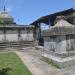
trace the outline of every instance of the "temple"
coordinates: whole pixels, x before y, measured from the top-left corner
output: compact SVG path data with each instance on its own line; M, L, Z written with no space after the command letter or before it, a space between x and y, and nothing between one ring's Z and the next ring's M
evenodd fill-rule
M10 15L9 14L5 7L4 8L3 10L0 14L0 48L4 48L8 47L8 43L10 47L14 47L12 46L16 47L20 47L20 44L22 47L22 44L27 46L28 45L30 44L31 46L33 43L34 39L33 35L34 36L33 34L34 26L28 25L19 25L15 23L13 17Z
M62 68L71 66L75 65L75 10L71 8L71 9L66 10L52 14L42 17L31 24L34 25L36 28L36 35L39 37L35 39L40 42L41 42L40 39L43 38L44 48L42 50L42 56L43 56L50 59L52 63L56 64L57 65ZM42 23L48 25L49 25L49 29L48 29L41 31L41 28L40 28L42 24ZM40 45L39 42L38 45ZM41 34L42 32L42 36Z
M35 21L30 24L31 25L35 26L36 29L36 35L37 36L36 39L38 41L38 45L44 45L43 36L41 34L42 34L42 30L41 29L43 29L41 27L42 24L46 25L46 26L49 26L49 29L51 26L54 26L56 22L56 18L57 16L65 16L65 19L66 21L72 24L75 25L75 10L72 8L66 10L58 12L41 17ZM40 40L42 41L40 42ZM41 44L42 43L42 44Z

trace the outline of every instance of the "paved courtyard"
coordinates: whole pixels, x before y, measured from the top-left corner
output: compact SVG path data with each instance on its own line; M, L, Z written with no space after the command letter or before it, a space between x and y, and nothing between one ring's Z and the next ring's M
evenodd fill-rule
M26 49L22 51L16 51L17 55L21 58L25 65L27 65L28 69L32 72L33 75L53 75L54 71L55 72L59 70L57 69L56 68L51 66L44 62L40 60L41 56L40 52L41 54L41 52L36 51L36 50L32 48L30 49Z
M62 69L58 69L54 67L49 64L48 64L45 62L39 59L41 59L41 51L36 50L33 48L26 48L26 49L18 51L16 51L16 54L20 57L23 62L28 68L32 73L34 75L75 75L75 67L73 67Z

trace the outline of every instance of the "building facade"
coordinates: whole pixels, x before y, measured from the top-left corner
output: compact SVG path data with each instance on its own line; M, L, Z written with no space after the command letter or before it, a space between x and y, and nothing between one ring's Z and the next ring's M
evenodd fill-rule
M14 22L14 20L9 14L5 8L4 9L0 14L0 43L8 42L6 43L10 42L8 43L13 42L21 42L32 41L33 44L34 38L34 26L28 25L19 25Z
M50 27L55 25L57 15L58 16L65 16L65 20L70 23L74 25L75 25L75 10L72 8L62 11L51 14L41 17L32 23L30 24L33 25L36 27L36 37L37 35L36 40L38 41L38 43L39 41L38 45L41 45L39 43L41 43L43 43L43 41L41 42L40 41L41 39L40 38L44 39L43 38L41 34L42 33L41 29L41 25L44 24L45 24L45 25Z
M48 55L48 58L52 59L54 63L58 64L60 67L64 67L72 65L74 65L75 61L75 25L69 23L63 18L61 17L63 16L58 16L57 21L57 23L49 29L44 31L43 30L44 42L44 52L45 54L43 55ZM53 58L51 58L52 55Z

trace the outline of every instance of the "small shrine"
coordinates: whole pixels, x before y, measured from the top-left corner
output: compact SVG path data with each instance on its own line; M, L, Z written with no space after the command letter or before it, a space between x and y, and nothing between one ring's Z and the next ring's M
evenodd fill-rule
M59 65L60 67L64 67L74 65L75 63L75 25L70 24L68 21L66 21L64 16L57 16L55 23L57 23L55 25L50 27L51 28L43 31L44 41L44 51L43 56L50 58L54 63Z

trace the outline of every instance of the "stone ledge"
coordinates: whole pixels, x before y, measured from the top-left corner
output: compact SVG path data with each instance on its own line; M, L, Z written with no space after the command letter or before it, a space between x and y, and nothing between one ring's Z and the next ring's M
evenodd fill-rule
M47 54L43 54L42 56L46 57L53 61L53 63L57 64L60 68L70 67L71 66L75 66L75 56L63 58L57 57Z

